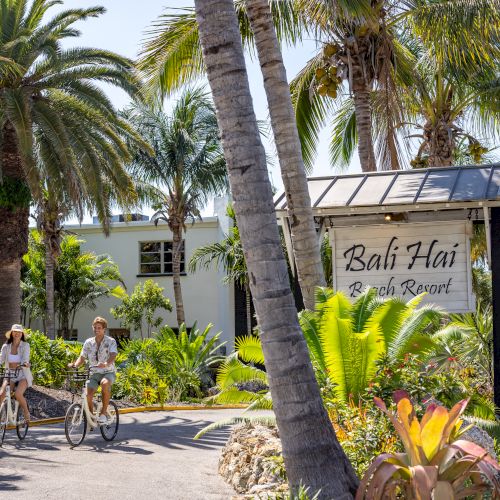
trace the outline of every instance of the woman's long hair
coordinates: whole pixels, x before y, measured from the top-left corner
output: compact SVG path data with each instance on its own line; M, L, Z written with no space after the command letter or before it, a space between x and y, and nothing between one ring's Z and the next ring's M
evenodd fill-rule
M10 344L14 341L13 340L12 330L11 333L9 337L6 341L5 343ZM24 331L22 334L21 341L25 341L25 336Z

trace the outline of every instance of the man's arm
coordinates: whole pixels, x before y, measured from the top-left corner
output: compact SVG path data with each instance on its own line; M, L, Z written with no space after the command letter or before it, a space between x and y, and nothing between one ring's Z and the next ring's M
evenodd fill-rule
M98 368L107 368L114 363L115 359L116 359L117 353L115 352L110 352L106 363L99 363Z
M85 342L84 344L80 355L75 362L71 363L68 364L68 367L73 368L77 368L86 362L87 357L88 359L87 349L87 345Z
M77 368L83 364L84 364L86 360L85 359L81 354L74 363L69 363L68 367Z

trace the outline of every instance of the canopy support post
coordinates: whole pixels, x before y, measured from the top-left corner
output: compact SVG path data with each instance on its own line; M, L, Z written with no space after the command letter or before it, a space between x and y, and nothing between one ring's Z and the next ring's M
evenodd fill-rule
M486 237L487 251L488 264L491 268L491 241L490 222L490 218L489 209L487 206L483 207L484 217L485 233Z
M492 273L492 304L493 326L493 366L494 388L494 401L495 407L500 408L500 207L491 207L491 221L490 230L491 252L491 258L490 265Z

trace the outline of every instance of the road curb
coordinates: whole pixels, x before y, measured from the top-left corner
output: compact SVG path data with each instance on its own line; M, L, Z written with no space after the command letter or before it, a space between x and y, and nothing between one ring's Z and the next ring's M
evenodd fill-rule
M186 410L190 411L207 410L241 409L247 408L247 405L229 405L207 406L173 405L167 405L165 406L146 406L123 408L119 408L119 414L123 414L158 411L179 411ZM64 422L65 417L56 417L31 421L30 422L30 427L55 424ZM7 429L12 428L16 428L8 426Z

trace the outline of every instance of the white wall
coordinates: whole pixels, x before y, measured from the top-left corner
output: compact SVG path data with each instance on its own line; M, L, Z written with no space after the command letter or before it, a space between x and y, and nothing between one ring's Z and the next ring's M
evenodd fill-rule
M139 271L139 241L172 241L172 235L166 224L161 222L156 228L152 222L132 222L130 223L116 223L112 225L110 236L105 238L99 225L68 226L67 229L79 235L85 242L82 247L83 251L91 251L97 254L108 253L119 267L122 278L127 288L127 294L131 293L137 283L152 279L165 289L164 293L172 301L173 312L162 311L157 313L171 326L177 327L173 289L173 278L169 276L156 276L138 277ZM209 323L213 323L212 334L222 330L221 340L227 341L227 353L232 350L234 343L234 291L232 286L226 286L220 283L225 274L214 269L200 270L193 274L181 276L181 282L186 320L189 327L196 320L199 328L203 328ZM208 217L192 225L188 222L185 236L185 259L186 265L196 248L219 240L226 231L222 230L220 221L227 230L227 222L222 210L219 217ZM75 322L79 340L83 340L92 335L91 322L96 315L104 316L108 321L110 328L119 328L120 324L109 312L110 308L120 303L118 299L110 297L98 301L96 310L81 309L77 314Z

